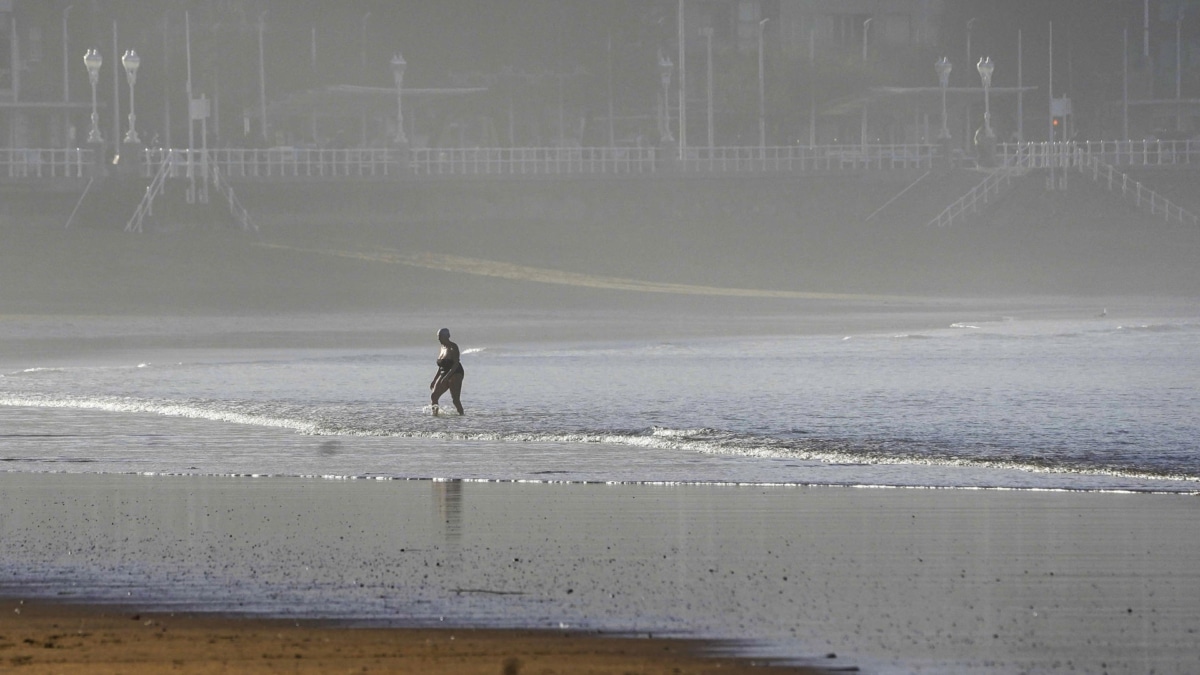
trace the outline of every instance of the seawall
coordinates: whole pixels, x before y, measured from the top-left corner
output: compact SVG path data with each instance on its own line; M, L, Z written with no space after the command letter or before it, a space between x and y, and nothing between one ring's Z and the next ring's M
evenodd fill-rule
M347 300L390 303L409 278L380 263L251 251L251 242L275 242L320 251L386 251L457 256L529 267L652 282L808 292L968 296L1043 295L1195 295L1200 292L1200 228L1153 219L1085 177L1073 173L1068 191L1046 191L1044 176L1034 173L1018 180L986 209L943 229L927 225L942 208L982 180L980 172L962 169L951 172L895 171L816 176L564 178L520 179L454 177L386 182L234 183L235 191L259 227L256 233L237 230L215 191L210 206L203 210L183 204L184 182L173 182L147 222L145 235L121 232L137 205L139 184L108 191L103 207L81 209L72 236L64 229L79 194L50 194L4 188L0 230L11 244L38 232L37 245L8 247L16 257L7 274L29 286L42 271L38 256L59 266L80 266L80 257L104 257L88 263L110 278L131 277L129 297L146 292L139 284L172 269L162 288L177 285L191 294L250 297L261 290L264 304L340 303ZM1176 171L1140 174L1153 188L1193 209L1200 173ZM461 275L427 271L412 278L436 286L462 282ZM463 295L510 297L508 285L486 284ZM539 299L544 285L526 282L520 293ZM72 284L51 278L45 284L71 293Z

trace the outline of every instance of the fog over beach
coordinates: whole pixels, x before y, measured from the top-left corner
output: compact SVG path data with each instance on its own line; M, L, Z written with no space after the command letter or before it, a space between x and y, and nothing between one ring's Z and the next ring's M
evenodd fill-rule
M1067 352L1072 333L1166 321L1179 349L1193 336L1200 230L1150 220L1094 185L1056 196L1028 180L986 212L943 230L925 225L934 197L895 207L889 219L866 219L913 178L881 182L854 177L777 180L733 188L720 182L533 186L429 183L390 195L376 189L245 191L259 231L163 220L139 236L96 225L61 228L61 204L36 214L11 201L0 252L0 328L7 385L21 395L0 411L9 430L3 503L8 585L83 601L360 620L397 625L445 622L457 626L579 629L751 640L744 652L872 672L1190 672L1198 664L1188 648L1200 626L1186 573L1200 538L1186 532L1196 505L1184 482L1170 482L1172 495L1105 494L1106 484L1154 491L1155 480L1095 477L1100 494L1051 491L979 492L966 486L1074 485L1071 474L1008 478L988 463L957 469L943 458L927 469L872 454L871 443L890 443L866 395L901 372L846 373L806 360L805 352L830 340L913 334L940 341L946 332L998 325L997 339L1020 339L1025 325L1058 325ZM715 405L709 425L770 412L774 395L790 399L779 411L802 447L823 447L821 419L840 398L861 396L860 440L829 440L869 461L798 459L788 440L722 440L723 429L628 431L600 416L572 431L577 406L642 426L640 416L606 403L632 397L630 410ZM434 331L445 324L464 342L468 417L438 430L418 411ZM973 422L948 414L950 440L975 425L1004 444L1014 424L1004 412ZM834 482L962 486L942 491L797 487L828 474ZM914 371L935 383L978 364L931 360ZM364 484L312 478L230 478L258 474L438 479ZM626 372L604 354L662 355ZM725 386L751 397L745 413L717 398ZM266 510L310 528L305 535L276 528ZM295 435L311 414L335 431ZM744 366L721 345L763 351ZM309 398L347 403L288 413ZM1037 398L1057 393L981 381ZM143 543L94 546L134 531ZM138 382L159 372L165 389L157 393ZM76 519L97 509L114 517L102 524ZM426 564L446 569L430 581L415 582ZM341 546L321 544L347 528L356 534ZM124 441L126 424L157 442ZM233 369L194 378L209 363ZM114 476L106 466L157 476ZM82 380L64 393L56 375ZM350 357L367 360L347 371L336 364ZM547 480L540 490L506 483ZM229 535L235 547L201 540ZM195 514L158 523L158 514ZM738 373L765 383L746 388Z
M341 3L286 0L0 0L0 672L44 674L274 673L575 674L1197 675L1200 664L1200 89L1200 15L1174 1L726 0L349 0Z
M126 210L105 214L99 226L64 229L73 201L12 197L4 221L3 309L7 312L109 314L201 314L412 309L591 307L621 308L728 307L733 311L785 312L813 301L829 307L887 302L1032 300L1061 299L1102 305L1105 297L1192 297L1198 292L1197 227L1153 218L1083 177L1066 193L1046 192L1035 175L1025 178L983 214L941 228L927 225L943 203L974 183L976 172L948 174L944 187L925 187L897 203L891 200L921 174L895 172L888 180L868 176L738 179L572 180L420 183L392 189L382 185L252 187L242 196L261 228L250 233L163 216L142 238L120 234ZM1151 172L1156 188L1188 205L1191 173Z

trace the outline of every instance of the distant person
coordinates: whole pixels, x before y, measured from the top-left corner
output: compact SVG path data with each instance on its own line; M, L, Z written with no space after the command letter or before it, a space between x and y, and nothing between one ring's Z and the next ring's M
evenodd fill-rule
M449 390L454 405L458 413L462 415L464 410L460 400L461 390L465 372L460 361L460 353L458 345L450 340L450 330L442 327L437 334L441 347L437 361L438 370L430 384L432 411L434 415L439 415L439 398Z

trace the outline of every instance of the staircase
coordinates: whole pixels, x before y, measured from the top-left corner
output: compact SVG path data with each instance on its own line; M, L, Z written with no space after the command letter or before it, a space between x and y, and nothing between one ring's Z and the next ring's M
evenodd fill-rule
M243 231L258 231L258 226L252 222L248 211L237 198L232 187L222 175L216 164L209 164L211 171L212 184L225 199L230 212Z
M1200 226L1200 217L1155 192L1091 153L1077 149L1076 165L1084 175L1090 174L1093 181L1106 185L1111 192L1119 191L1126 200L1131 202L1139 209L1148 210L1150 215L1156 217L1160 216L1167 222L1176 221Z
M949 205L937 216L929 222L929 226L946 227L952 225L956 219L962 219L969 213L977 213L981 205L985 206L992 200L997 199L1003 190L1010 186L1013 178L1024 175L1029 169L1023 165L986 170L987 174L983 181L977 185L957 200Z
M152 213L153 202L156 196L162 193L167 178L170 174L172 166L172 153L167 153L157 170L141 201L130 219L124 228L126 232L143 232L143 219Z
M206 185L211 184L224 199L231 215L243 231L258 231L257 225L253 222L247 209L241 204L233 190L214 162L200 162L206 187L199 191L200 200L194 199L194 194L189 187L188 198L188 205L198 201L203 204L208 204ZM126 225L125 231L142 233L144 217L152 214L154 199L163 194L168 178L174 174L174 153L166 153L135 212Z

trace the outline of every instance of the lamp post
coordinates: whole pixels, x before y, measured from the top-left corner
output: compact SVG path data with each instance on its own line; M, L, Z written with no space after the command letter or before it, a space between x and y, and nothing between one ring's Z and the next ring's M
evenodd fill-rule
M371 17L371 12L367 10L361 18L360 25L360 68L360 78L365 76L367 69L367 39L368 23Z
M103 61L101 54L95 49L89 49L83 57L85 65L88 71L92 94L91 126L87 140L87 143L102 144L103 140L98 125L97 98L96 88L98 83L99 71Z
M678 0L677 11L678 72L679 70L677 99L678 105L678 158L682 163L686 158L687 136L687 94L686 79L687 75L686 54L686 38L685 27L684 0Z
M664 144L675 141L670 129L669 106L669 91L673 68L673 64L669 58L660 52L658 64L662 89L662 102L660 120L660 142Z
M1181 98L1181 82L1182 60L1181 56L1182 52L1181 44L1181 26L1184 16L1184 6L1180 5L1178 9L1177 16L1175 23L1176 33L1175 39L1176 43L1175 86L1175 97L1177 100Z
M258 40L258 67L260 135L263 143L269 145L268 139L267 126L266 97L264 40L265 18L269 10L265 10L260 13L257 32ZM190 84L189 86L189 98L190 96Z
M707 100L707 142L710 149L714 146L713 107L713 79L712 56L712 43L713 31L712 27L705 27L700 30L700 34L706 38L706 56L707 78L706 92Z
M367 71L367 43L368 23L371 17L371 12L369 11L364 13L361 20L360 27L361 66L359 76L359 81L365 84L365 79ZM363 147L366 147L368 142L368 113L365 107L361 112L360 135L360 142Z
M404 130L404 121L402 105L402 85L406 67L406 62L399 52L396 52L391 60L391 65L395 81L397 97L397 127L394 141L398 145L407 145L407 141Z
M68 5L62 13L62 29L63 51L63 103L69 102L70 97L69 74L68 70L69 56L69 48L68 17L74 5Z
M1181 26L1184 16L1184 6L1180 5L1178 9L1177 16L1175 23L1176 59L1175 69L1176 127L1177 131L1181 130L1182 124L1182 107L1180 103L1181 94L1182 72L1182 54Z
M128 115L129 128L124 138L124 143L141 143L135 129L136 118L134 104L134 88L136 81L137 72L140 65L140 58L134 50L127 50L121 59L122 64L126 72L130 93L130 111Z
M941 104L942 108L941 121L941 130L938 138L945 140L950 138L950 134L947 121L947 89L952 68L952 63L944 56L934 64L939 80L941 91Z
M765 25L770 18L763 18L758 25L758 115L759 137L760 159L765 158L765 85L764 62L764 35Z
M986 137L990 140L995 138L994 133L990 125L990 116L989 93L994 65L990 57L982 57L977 64L977 69L981 78L985 96L984 131Z
M969 19L966 23L966 62L969 64L972 59L972 46L971 44L972 40L973 26L974 22L978 20L978 17Z
M868 59L868 48L869 28L872 21L872 17L869 17L863 21L862 55L862 61L865 65Z

